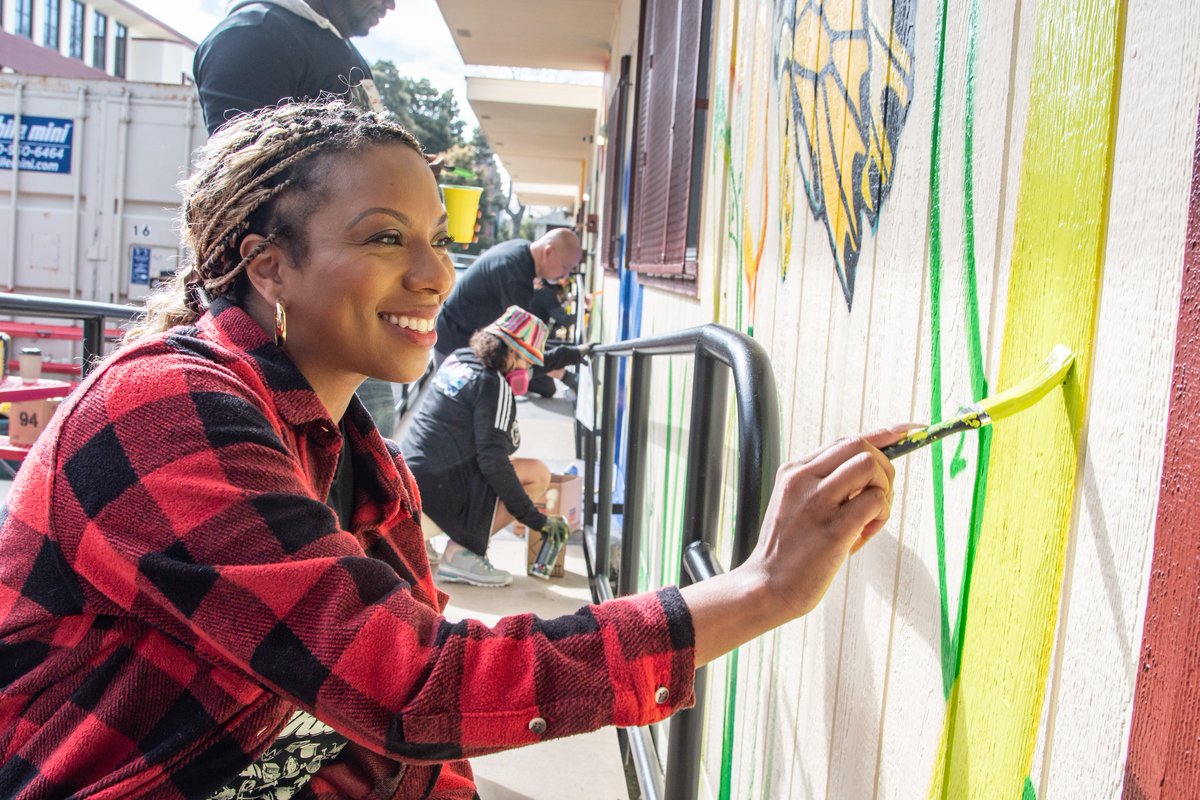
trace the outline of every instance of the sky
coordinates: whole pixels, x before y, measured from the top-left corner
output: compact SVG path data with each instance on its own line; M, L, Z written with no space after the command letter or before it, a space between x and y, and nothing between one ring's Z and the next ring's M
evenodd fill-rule
M455 45L435 0L399 0L397 9L388 14L366 37L354 39L354 43L371 64L381 59L394 62L400 75L415 79L426 78L441 91L453 90L462 118L466 121L468 131L479 123L465 99L465 76L468 72ZM195 41L200 42L223 16L227 0L130 0L133 4ZM472 70L468 74L481 74L479 70Z
M400 75L414 79L426 78L440 91L452 90L458 105L460 116L466 124L465 135L468 140L478 121L466 99L466 76L478 76L593 85L602 85L603 73L465 65L435 0L397 0L397 9L387 14L368 36L354 39L355 44L370 64L380 60L390 60L395 64ZM198 43L202 40L224 15L229 0L129 0L136 6ZM507 173L500 162L502 180L507 181Z

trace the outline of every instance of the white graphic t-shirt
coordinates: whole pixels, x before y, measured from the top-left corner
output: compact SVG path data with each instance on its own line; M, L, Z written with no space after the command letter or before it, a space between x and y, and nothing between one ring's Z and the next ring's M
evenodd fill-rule
M289 800L298 794L300 790L323 765L333 762L349 741L329 726L302 710L297 710L275 740L257 761L247 767L224 787L211 795L208 800Z

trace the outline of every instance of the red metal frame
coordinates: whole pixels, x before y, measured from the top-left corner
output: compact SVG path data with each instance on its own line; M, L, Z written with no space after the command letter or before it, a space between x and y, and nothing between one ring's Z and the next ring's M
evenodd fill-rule
M18 322L5 320L0 322L0 332L7 333L14 338L31 338L77 340L81 340L83 331L81 326ZM122 338L123 332L120 328L106 328L104 334L106 338L114 340Z
M0 402L24 402L56 398L66 396L73 386L68 382L44 379L31 383L25 383L18 376L11 375L0 381ZM7 435L0 435L0 460L23 461L31 448L12 444Z

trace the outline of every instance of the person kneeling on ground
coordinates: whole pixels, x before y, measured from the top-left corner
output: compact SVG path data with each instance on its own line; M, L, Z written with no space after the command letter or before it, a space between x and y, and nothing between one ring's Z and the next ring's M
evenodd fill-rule
M420 487L425 512L451 539L438 565L437 576L444 581L491 587L508 586L513 575L492 565L487 556L489 537L517 519L532 529L564 540L569 531L565 519L540 512L535 504L542 499L550 483L550 471L543 461L510 457L521 444L515 398L527 392L531 365L544 365L543 349L548 332L544 322L517 306L510 306L500 318L472 336L469 347L457 349L441 366L400 448ZM556 348L557 357L580 360L584 348Z

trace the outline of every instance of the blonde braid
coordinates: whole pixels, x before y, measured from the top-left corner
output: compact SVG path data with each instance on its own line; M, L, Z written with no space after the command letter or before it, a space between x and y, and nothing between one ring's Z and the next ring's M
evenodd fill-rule
M291 104L239 116L220 129L202 150L193 175L180 185L184 198L180 226L186 261L171 281L155 290L147 299L144 316L125 334L123 345L179 325L193 324L203 313L210 299L236 294L248 264L279 238L302 237L302 233L287 230L287 221L278 219L280 198L295 192L314 194L308 180L320 157L379 143L403 143L423 154L420 143L398 123L372 112L362 111L337 99ZM265 238L244 256L239 251L245 236L253 232Z
M212 243L208 256L201 261L200 272L209 275L219 259L225 256L234 245L240 243L242 234L248 231L250 224L249 218L233 219L216 237L209 239ZM245 199L244 206L257 208L267 205L278 195L291 186L290 181L286 181L280 185L250 194Z
M231 208L237 206L262 206L268 198L255 198L255 194L263 191L261 186L290 168L295 164L324 147L323 141L307 145L296 143L295 151L257 177L258 185L247 185L211 212L211 221L201 235L203 240L214 241L213 230L222 223ZM288 180L273 188L277 190L287 185ZM219 243L223 236L216 236L215 241Z
M224 295L224 290L243 272L246 266L271 245L276 241L276 234L272 233L253 247L249 253L232 269L222 276L204 282L203 287L209 297Z

